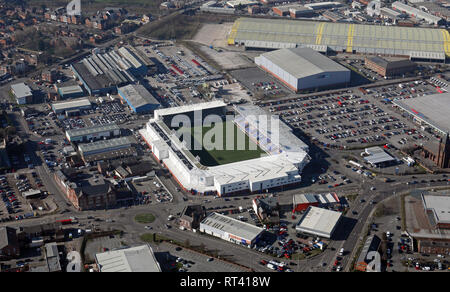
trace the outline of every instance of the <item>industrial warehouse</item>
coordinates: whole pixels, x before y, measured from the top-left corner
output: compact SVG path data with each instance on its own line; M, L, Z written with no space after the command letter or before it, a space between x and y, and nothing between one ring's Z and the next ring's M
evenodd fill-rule
M339 85L345 85L350 82L350 78L351 74L350 70L335 62L310 48L292 48L290 49L283 49L265 53L260 56L255 58L255 62L258 66L272 75L281 81L291 89L295 91L313 88L321 88Z
M66 133L66 137L70 142L74 143L87 142L108 138L120 136L120 128L115 124L113 123L111 124L94 126L86 128L67 130Z
M222 239L228 241L246 246L250 248L257 242L264 230L264 229L242 221L222 215L218 213L214 212L204 219L200 224L200 232L208 234Z
M446 93L436 94L418 97L416 98L393 101L393 104L414 117L416 121L426 127L430 127L441 135L445 135L450 132L450 118L449 114L450 106L450 93Z
M331 23L306 21L248 18L239 18L233 25L228 40L228 45L240 45L250 48L277 49L286 48L294 48L300 46L307 46L320 51L333 50L337 52L407 56L411 59L445 61L446 56L450 56L450 34L444 29L419 28L392 26L380 26L345 23Z
M146 113L151 112L158 108L160 104L157 100L144 86L140 85L129 85L118 88L118 93L120 97L124 100L135 113Z
M87 57L80 62L70 65L74 75L81 83L90 95L104 95L108 93L116 93L118 86L123 86L130 83L134 83L138 77L147 75L150 66L151 68L154 64L149 60L145 60L145 57L140 54L132 47L122 47L116 51L113 50L109 52L101 53L94 52L91 56Z
M53 103L52 105L52 109L55 114L59 116L61 116L68 115L66 116L74 115L78 115L81 109L82 110L87 110L92 108L92 105L88 98L82 98L81 99L77 99L65 102Z
M272 135L268 129L259 123L256 117L268 116L263 110L256 106L237 106L233 107L235 114L232 123L261 149L262 154L255 158L242 157L231 163L217 164L210 166L203 165L194 154L187 149L185 144L176 137L166 122L176 115L187 115L196 112L207 112L212 110L216 113L226 113L226 105L221 101L211 102L165 109L155 111L154 116L147 124L146 128L139 132L150 147L154 156L166 166L183 188L192 192L204 193L214 193L220 196L250 192L255 193L281 187L298 185L301 181L301 172L310 159L308 155L308 146L294 135L289 127L282 122L278 120L278 131ZM232 155L237 151L231 150L223 151L222 157Z
M57 92L60 96L62 99L75 98L86 96L83 90L80 86L77 85L60 87L55 85Z
M296 230L303 233L315 235L326 238L332 238L334 232L342 216L340 212L333 211L321 208L310 206L306 211L296 226Z
M105 160L112 159L120 157L125 157L130 156L135 154L132 144L128 137L123 137L107 140L103 140L91 143L85 144L81 144L77 147L82 158L86 163L94 161Z

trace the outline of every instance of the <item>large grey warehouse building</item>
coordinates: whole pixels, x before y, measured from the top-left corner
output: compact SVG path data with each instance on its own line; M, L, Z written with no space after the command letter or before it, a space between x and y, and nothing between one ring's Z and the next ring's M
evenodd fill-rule
M265 53L255 58L255 62L258 66L272 75L281 81L290 88L295 91L312 88L328 87L340 84L346 84L350 82L351 71L348 69L310 48L288 48Z

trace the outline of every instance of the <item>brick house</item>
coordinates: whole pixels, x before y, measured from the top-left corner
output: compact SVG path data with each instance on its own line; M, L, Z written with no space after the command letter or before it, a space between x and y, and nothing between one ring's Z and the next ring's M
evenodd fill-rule
M179 220L179 225L189 230L196 229L200 228L200 223L205 217L206 219L206 211L204 206L200 205L189 205L191 206L186 206L182 212L181 216Z

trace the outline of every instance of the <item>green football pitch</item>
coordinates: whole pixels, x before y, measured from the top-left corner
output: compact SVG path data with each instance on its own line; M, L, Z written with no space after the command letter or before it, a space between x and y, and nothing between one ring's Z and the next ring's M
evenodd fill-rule
M190 152L195 156L200 158L200 163L205 166L216 166L258 158L266 155L266 153L232 122L226 122L224 123L216 124L212 127L203 127L203 126L187 128L182 128L180 132L190 133L189 138L192 140L190 145L194 145L194 131L202 132L201 150L190 149ZM227 126L234 128L234 133L231 137L227 137ZM231 149L227 149L227 143L230 139L234 139ZM222 143L220 143L220 138L216 137L222 134L223 136ZM201 142L197 138L196 142Z

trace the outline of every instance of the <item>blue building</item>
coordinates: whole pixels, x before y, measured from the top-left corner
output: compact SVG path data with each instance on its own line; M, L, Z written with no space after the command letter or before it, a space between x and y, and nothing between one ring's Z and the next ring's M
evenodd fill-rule
M151 112L157 109L161 105L158 101L144 86L140 85L129 85L122 87L118 88L118 93L122 100L127 103L132 110L136 113L146 113Z

